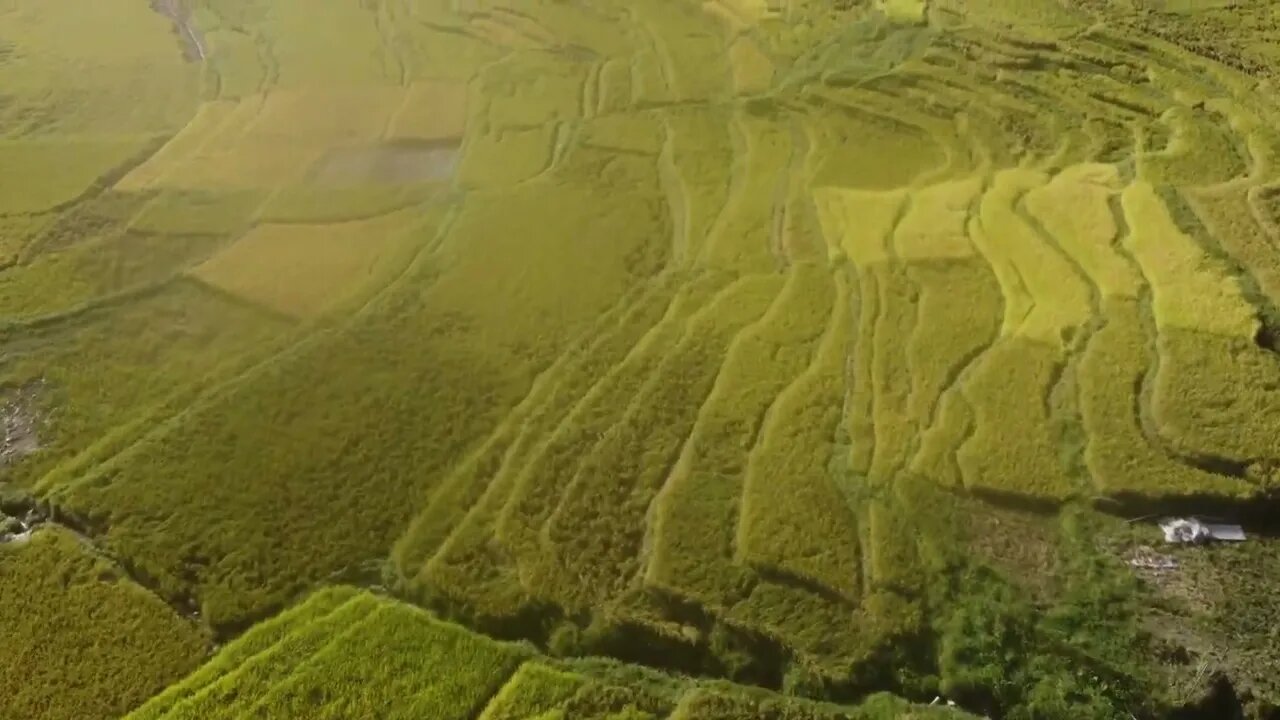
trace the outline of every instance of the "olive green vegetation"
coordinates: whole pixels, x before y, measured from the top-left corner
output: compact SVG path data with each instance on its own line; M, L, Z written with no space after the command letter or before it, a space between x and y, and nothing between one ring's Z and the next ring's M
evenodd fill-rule
M121 567L96 553L83 539L60 529L38 529L26 541L0 546L0 587L5 601L0 604L4 651L0 656L0 718L36 717L51 718L118 717L199 666L210 642L209 633L194 621L179 616L164 601L133 581Z
M161 694L139 717L368 715L488 718L922 717L887 694L851 709L797 700L849 702L882 691L1008 718L1211 716L1225 682L1257 718L1279 705L1269 622L1275 611L1257 579L1275 563L1267 528L1280 482L1280 103L1274 73L1278 37L1270 2L1127 0L0 0L0 490L21 492L88 543L59 550L113 559L144 587L145 606L198 609L198 622L173 621L229 643L190 679ZM1126 555L1155 531L1110 520L1197 507L1262 519L1262 535L1210 573L1186 555L1188 581L1246 588L1189 601L1163 578L1134 577ZM155 651L156 675L127 681L115 660L80 652L81 674L112 687L22 685L20 716L45 702L84 718L118 716L196 659ZM82 583L47 583L19 628L60 623ZM62 531L42 532L2 557L38 557ZM468 627L445 625L402 602L426 606ZM399 600L334 586L378 584Z
M877 696L856 707L818 703L722 682L695 680L600 660L559 661L541 655L526 645L499 642L435 618L411 605L342 586L321 590L297 605L256 626L222 649L204 666L168 688L127 717L131 720L168 718L419 717L497 720L676 717L727 720L738 718L770 718L876 720L905 717L960 718L969 716L951 709L914 706L890 696Z

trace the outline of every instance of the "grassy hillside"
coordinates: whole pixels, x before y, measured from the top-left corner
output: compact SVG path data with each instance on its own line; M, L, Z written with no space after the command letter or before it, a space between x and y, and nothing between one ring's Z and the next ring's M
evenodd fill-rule
M131 720L226 717L231 718L358 717L523 720L534 718L588 718L641 720L645 718L697 718L723 720L738 718L793 718L797 720L888 720L894 718L961 718L967 715L950 709L913 706L885 695L872 698L860 707L844 707L791 698L731 684L666 675L599 659L559 661L539 655L528 646L498 642L435 618L412 606L348 587L336 587L317 592L303 602L256 626L220 651L203 667L168 688L127 717Z
M1262 578L1276 564L1280 477L1280 54L1280 24L1268 0L708 0L163 0L0 0L0 495L78 533L80 546L52 526L20 549L0 541L0 585L43 589L14 632L25 648L38 627L54 627L47 663L13 665L21 704L0 715L119 716L204 658L203 637L227 644L207 665L139 711L146 716L393 714L472 717L877 717L920 712L877 692L1003 718L1269 717L1277 711L1275 605ZM117 638L145 611L184 628L131 677L119 676L115 657L149 645L79 654L82 592L119 593L91 568L68 575L35 551L85 556L120 570L140 596L89 624ZM1160 540L1154 518L1193 512L1245 521L1249 544L1173 552L1178 571L1156 574L1130 564ZM72 693L48 689L60 651L82 664ZM450 670L423 675L417 656L438 657ZM335 588L376 585L398 600ZM791 697L862 707L831 711Z

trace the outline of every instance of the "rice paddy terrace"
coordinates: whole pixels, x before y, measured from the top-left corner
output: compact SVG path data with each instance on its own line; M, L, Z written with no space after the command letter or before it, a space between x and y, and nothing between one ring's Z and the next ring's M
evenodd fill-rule
M1263 0L0 0L0 687L0 719L277 717L586 718L1272 718L1280 715L1280 542L1280 39L1280 11ZM1144 518L1188 511L1242 519L1251 540L1232 547L1160 549L1172 571L1143 564L1159 534Z

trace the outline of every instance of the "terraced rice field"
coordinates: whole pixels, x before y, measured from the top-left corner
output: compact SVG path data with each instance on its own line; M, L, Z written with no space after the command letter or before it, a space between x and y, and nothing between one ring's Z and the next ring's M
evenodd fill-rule
M0 621L0 719L273 717L604 718L1273 718L1280 712L1276 521L1280 484L1280 17L1270 0L186 0L0 0ZM1250 541L1232 547L1156 548L1173 570L1147 568L1159 516L1190 513L1243 521ZM4 530L29 514L43 525L32 535Z
M221 650L203 667L164 691L127 717L131 720L266 716L291 717L482 718L489 720L547 717L606 718L771 717L822 720L829 718L875 719L910 716L921 718L964 718L963 714L949 709L916 707L889 696L873 696L857 708L791 698L721 682L682 679L605 660L569 661L546 658L527 645L499 642L439 620L412 606L349 587L325 589L277 616L263 622Z

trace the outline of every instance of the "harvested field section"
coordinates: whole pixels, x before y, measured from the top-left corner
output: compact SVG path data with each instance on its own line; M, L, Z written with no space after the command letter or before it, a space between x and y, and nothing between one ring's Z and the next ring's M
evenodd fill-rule
M402 143L379 145L345 147L330 151L313 167L309 179L317 185L328 187L342 187L383 185L382 192L387 192L385 187L413 183L445 182L451 179L456 169L458 152L455 142L439 143Z

